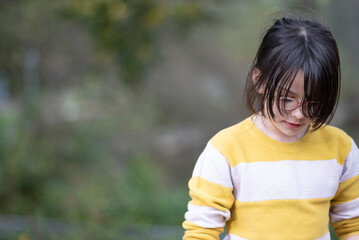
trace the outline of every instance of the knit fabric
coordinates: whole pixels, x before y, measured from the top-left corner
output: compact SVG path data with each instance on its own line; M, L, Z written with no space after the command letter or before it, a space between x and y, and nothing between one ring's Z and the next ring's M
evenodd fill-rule
M227 235L224 240L289 240L318 239L325 240L330 239L329 228L329 221L334 227L337 235L341 240L355 234L359 234L359 150L351 138L340 129L330 126L325 126L314 132L309 132L299 141L292 143L279 142L267 136L254 125L250 117L238 124L221 131L210 140L196 163L192 177L189 182L191 200L188 204L188 210L185 215L183 226L185 230L184 240L200 239L207 240L219 239L219 234L226 228Z

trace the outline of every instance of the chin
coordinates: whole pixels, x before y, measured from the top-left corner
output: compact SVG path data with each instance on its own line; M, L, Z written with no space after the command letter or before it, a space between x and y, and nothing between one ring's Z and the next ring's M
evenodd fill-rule
M282 132L284 135L292 138L294 137L295 138L299 138L303 137L306 133L307 126L303 126L297 129L283 129Z

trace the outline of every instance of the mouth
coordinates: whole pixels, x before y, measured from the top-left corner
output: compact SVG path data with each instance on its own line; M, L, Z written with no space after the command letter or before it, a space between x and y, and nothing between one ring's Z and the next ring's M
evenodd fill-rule
M303 124L298 124L287 122L286 121L284 122L287 127L293 129L297 129L303 126Z

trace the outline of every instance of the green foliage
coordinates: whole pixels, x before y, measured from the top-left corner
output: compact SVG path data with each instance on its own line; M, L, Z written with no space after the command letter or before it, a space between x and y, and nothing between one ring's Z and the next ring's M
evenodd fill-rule
M0 82L6 84L6 88L12 96L21 97L26 91L26 71L38 70L39 63L37 59L33 59L34 56L30 56L33 50L38 50L46 45L53 33L51 29L54 25L57 19L55 12L58 6L59 1L31 0L18 0L14 1L1 1L0 10Z
M45 120L45 101L40 99L28 99L27 104L23 105L7 105L0 113L0 192L0 210L2 214L28 215L40 217L52 217L75 226L76 231L70 234L67 239L88 239L92 236L104 236L91 239L118 239L118 236L127 231L129 225L137 224L149 224L180 225L182 221L188 199L187 189L174 187L166 183L163 169L149 151L139 149L124 156L118 155L112 150L113 146L112 141L124 126L130 126L127 121L132 121L135 127L140 127L143 121L150 123L151 114L149 109L145 112L147 119L142 117L136 109L126 114L127 120L123 118L119 121L122 110L126 109L125 103L115 114L110 107L109 113L113 114L108 116L104 112L100 118L92 119L81 119L66 121L57 118L55 123L50 123ZM85 111L86 107L80 94L73 92L72 104L82 106L80 110ZM146 234L147 228L131 227L138 234ZM92 87L82 89L82 95L89 97ZM97 102L105 101L102 97L98 96ZM30 230L29 235L32 240L33 234ZM79 112L80 117L87 112ZM113 105L118 108L118 104Z
M122 78L125 83L130 86L135 87L139 85L145 72L158 56L158 44L160 35L171 25L183 30L188 30L195 24L213 19L213 13L206 8L204 3L197 1L183 1L177 3L154 0L90 0L86 1L78 0L74 0L69 3L67 8L62 11L63 15L69 19L77 20L83 23L90 32L102 53L111 55L119 65Z
M45 143L41 141L33 141L36 134L31 126L34 119L31 119L31 116L24 118L23 114L15 109L3 109L0 118L0 128L1 164L0 177L1 181L0 190L0 205L3 213L9 213L14 212L23 213L32 209L34 204L41 202L41 191L47 179L52 174L52 169L51 162L46 159L50 157L50 153L44 146Z
M337 238L333 227L330 225L329 229L330 231L330 239L333 240L338 240L338 238Z
M74 0L70 1L19 0L15 1L2 1L0 9L0 82L5 82L7 88L13 96L22 96L26 91L26 71L38 71L40 88L46 85L52 79L43 79L41 66L46 65L42 62L48 53L50 47L53 52L53 46L63 48L61 40L52 44L53 38L65 39L69 36L60 35L67 24L77 23L88 31L98 49L99 56L93 56L98 59L109 59L118 66L122 81L129 86L136 88L140 85L144 74L159 56L159 41L162 34L175 29L172 33L182 33L199 23L213 19L214 13L206 7L207 1L182 1L175 3L156 0ZM39 58L34 66L34 60L28 59L30 50L38 51Z
M18 24L17 28L10 27L14 22L18 20L20 14L19 10L16 6L15 1L1 1L0 14L1 18L0 25L0 69L1 76L6 82L9 86L7 86L12 92L16 92L17 89L21 88L21 70L20 72L22 61L21 47L20 40L21 42L20 33L17 31L20 26ZM6 78L11 78L11 81Z

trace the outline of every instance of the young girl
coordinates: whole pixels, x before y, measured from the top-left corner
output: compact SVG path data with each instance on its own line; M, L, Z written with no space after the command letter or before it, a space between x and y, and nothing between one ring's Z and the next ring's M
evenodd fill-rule
M252 116L237 124L221 131L212 138L199 158L189 183L191 197L183 226L186 230L183 239L219 239L219 234L226 228L227 235L224 240L289 240L294 239L303 240L330 240L329 223L333 226L339 239L359 239L359 151L353 140L340 129L327 125L333 117L340 91L340 62L336 42L327 27L314 21L292 18L283 18L275 21L265 34L247 78L245 93L246 103L253 112Z

